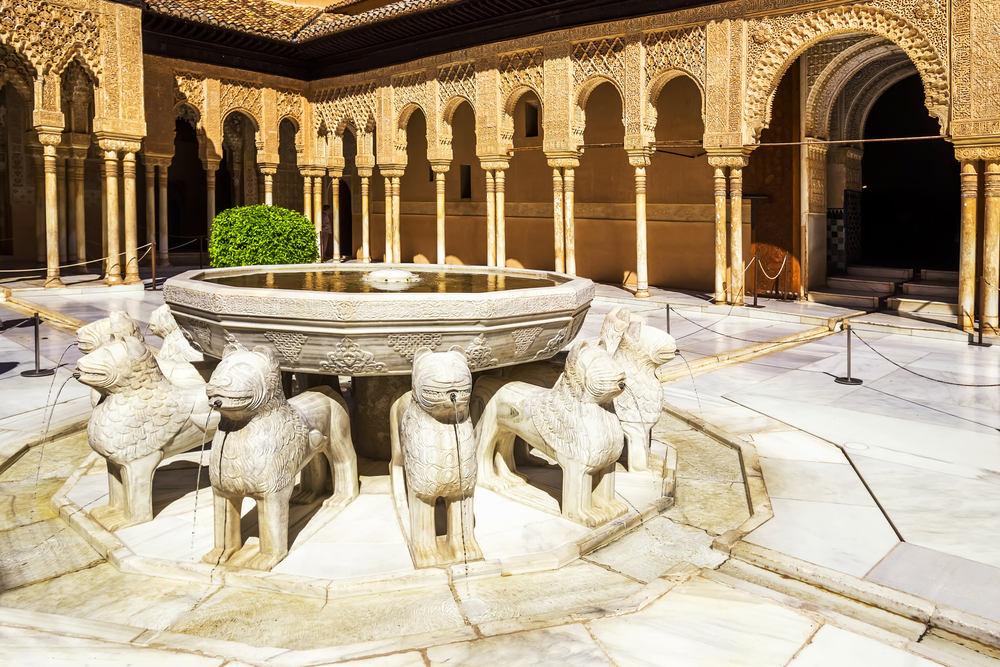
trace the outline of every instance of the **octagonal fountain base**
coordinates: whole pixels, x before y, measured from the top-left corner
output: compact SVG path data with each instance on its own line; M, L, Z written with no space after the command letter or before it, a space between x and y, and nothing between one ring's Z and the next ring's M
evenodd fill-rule
M627 515L593 530L559 517L561 470L555 466L522 466L518 470L530 480L527 490L535 499L531 506L479 487L475 495L476 536L486 560L472 563L422 569L414 568L392 503L387 463L360 459L361 495L343 509L322 508L322 502L290 507L289 555L269 573L238 566L255 553L257 522L255 503L247 498L242 508L242 534L246 546L232 562L214 566L200 562L213 545L212 491L208 479L206 452L199 482L196 478L201 453L198 449L161 463L153 480L154 519L149 523L109 532L88 513L108 500L105 460L95 454L87 458L52 499L52 508L121 572L329 599L442 584L457 579L493 577L561 568L673 506L673 490L676 455L671 447L654 440L653 451L665 460L662 474L625 472L620 466L616 476L618 497L632 507Z

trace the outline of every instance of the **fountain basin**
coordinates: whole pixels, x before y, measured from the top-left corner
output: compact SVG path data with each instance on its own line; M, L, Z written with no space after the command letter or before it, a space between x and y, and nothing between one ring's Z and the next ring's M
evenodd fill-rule
M473 372L550 358L572 341L579 331L596 290L590 280L549 272L489 267L366 264L322 265L309 264L196 270L171 278L164 284L164 300L193 345L209 356L220 357L227 342L237 341L246 346L267 345L276 350L283 370L335 375L364 376L404 375L410 373L414 351L424 346L440 352L457 346L464 352ZM370 273L388 269L410 271L420 279L399 281L400 290L383 291L364 278Z

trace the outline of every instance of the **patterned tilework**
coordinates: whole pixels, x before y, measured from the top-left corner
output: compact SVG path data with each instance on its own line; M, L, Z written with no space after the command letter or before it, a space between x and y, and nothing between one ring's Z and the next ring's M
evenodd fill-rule
M844 210L840 208L828 208L827 213L827 224L828 238L827 249L829 269L841 272L846 270L846 243L844 217Z

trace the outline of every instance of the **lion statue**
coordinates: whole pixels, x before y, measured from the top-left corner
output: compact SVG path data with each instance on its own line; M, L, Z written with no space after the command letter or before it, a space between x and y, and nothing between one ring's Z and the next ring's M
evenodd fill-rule
M169 306L165 304L152 312L149 323L151 332L162 339L163 343L158 354L159 359L166 359L190 362L201 362L205 360L202 353L194 349L178 325L170 310Z
M601 331L599 345L608 351L625 371L627 390L614 399L615 410L625 433L629 472L650 471L651 430L661 416L663 400L663 389L654 372L659 366L673 359L676 353L676 344L672 336L647 324L643 318L623 307L615 307L605 318Z
M356 457L351 439L348 409L345 400L329 387L317 387L286 400L283 392L279 364L270 348L257 345L252 351L235 342L227 345L206 389L209 402L222 416L212 444L209 470L214 499L215 548L203 558L203 562L214 564L231 563L268 572L288 554L289 503L307 504L316 500L324 490L327 468L333 476L334 494L323 503L323 507L344 507L359 495L359 483ZM242 500L247 496L257 502L260 537L260 552L231 560L242 545L240 524ZM299 472L303 472L300 492L293 497L294 481Z
M562 517L589 527L598 526L627 513L627 506L615 499L614 470L624 444L623 429L613 410L613 401L626 387L625 372L602 347L580 340L570 350L564 371L551 389L494 376L483 376L477 381L474 392L485 406L476 428L478 480L484 487L501 492L526 482L516 474L512 451L515 437L520 437L532 448L558 463L563 470Z
M412 367L412 390L397 400L390 409L390 432L392 451L390 474L394 502L415 566L419 568L478 560L482 560L483 556L474 535L473 495L476 482L476 450L474 432L468 411L473 379L464 354L457 346L448 352L436 353L427 348L416 350ZM435 528L435 505L439 498L444 501L447 517L447 533L438 538Z
M218 418L210 409L203 384L179 385L165 375L148 347L138 337L113 333L109 341L79 359L76 366L78 380L94 389L101 397L92 414L87 430L89 446L108 461L109 504L91 510L91 515L111 531L152 520L152 481L154 472L161 461L201 445L213 434Z

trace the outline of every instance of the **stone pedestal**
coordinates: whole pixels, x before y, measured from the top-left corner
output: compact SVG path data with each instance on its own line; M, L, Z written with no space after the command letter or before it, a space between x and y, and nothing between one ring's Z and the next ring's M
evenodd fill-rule
M391 460L391 446L389 426L389 412L393 403L411 388L411 375L404 375L354 377L352 381L356 408L352 426L355 449L359 457L387 461Z

